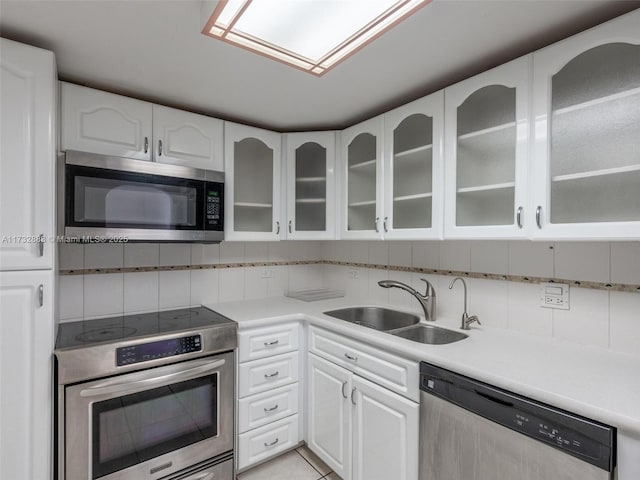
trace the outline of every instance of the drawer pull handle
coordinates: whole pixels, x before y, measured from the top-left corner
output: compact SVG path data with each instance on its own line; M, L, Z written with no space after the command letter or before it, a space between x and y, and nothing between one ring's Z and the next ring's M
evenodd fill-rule
M270 442L265 442L264 445L266 447L270 447L274 446L279 442L279 438L276 438L274 441Z
M345 392L345 388L347 384L347 381L345 381L342 383L341 392L344 399L347 399L347 396Z
M273 340L275 341L268 342L264 342L264 346L267 347L277 345L279 342L279 340Z
M352 361L356 361L359 359L355 356L352 356L346 353L344 355L348 360Z
M279 406L277 403L276 405L270 408L264 408L264 412L269 412L277 410Z
M279 371L276 371L276 372L269 374L264 374L264 378L266 379L275 377L279 375Z

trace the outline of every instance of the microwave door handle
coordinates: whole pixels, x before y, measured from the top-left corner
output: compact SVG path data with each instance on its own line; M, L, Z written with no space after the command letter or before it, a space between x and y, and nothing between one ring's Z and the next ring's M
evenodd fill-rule
M171 380L184 381L196 377L204 373L217 369L225 364L225 360L221 359L216 361L185 370L147 379L136 381L113 384L105 385L98 385L81 390L80 397L92 397L107 394L126 394L132 391L137 391L141 388L151 387L160 384L164 384Z

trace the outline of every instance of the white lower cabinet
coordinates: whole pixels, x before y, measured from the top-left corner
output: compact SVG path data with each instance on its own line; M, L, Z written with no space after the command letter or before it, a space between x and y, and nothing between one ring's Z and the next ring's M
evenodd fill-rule
M299 431L299 416L296 414L268 425L249 431L238 436L238 470L244 469L257 463L263 461L291 448L296 447L300 440Z
M52 474L53 372L54 323L53 318L54 292L54 275L52 271L31 271L27 272L0 272L0 479L50 479Z
M299 387L299 367L298 337L300 329L299 322L239 331L238 368L238 377L237 430L238 434L237 453L237 470L243 470L297 446L302 438L299 406L301 402L302 391Z
M311 327L308 367L307 445L344 480L418 480L418 470L419 404L367 379L352 371L321 357L325 355L322 350L314 350L313 337L319 333L329 333ZM345 338L349 345L343 348L356 348L361 352L373 348Z

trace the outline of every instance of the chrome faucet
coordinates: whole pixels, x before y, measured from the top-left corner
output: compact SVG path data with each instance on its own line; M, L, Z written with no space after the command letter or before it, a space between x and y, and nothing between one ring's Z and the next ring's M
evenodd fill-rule
M480 321L476 315L469 316L467 312L467 288L466 283L464 279L460 277L455 277L452 281L449 286L450 291L453 287L454 283L458 280L462 282L464 289L464 311L462 315L461 324L461 329L466 330L470 330L469 324L476 322L481 325Z
M420 304L423 310L425 316L425 320L430 321L435 321L436 303L436 296L434 287L430 282L423 278L421 278L426 284L426 290L424 295L418 292L410 286L395 280L383 280L378 282L378 285L384 288L399 288L407 292L416 298Z

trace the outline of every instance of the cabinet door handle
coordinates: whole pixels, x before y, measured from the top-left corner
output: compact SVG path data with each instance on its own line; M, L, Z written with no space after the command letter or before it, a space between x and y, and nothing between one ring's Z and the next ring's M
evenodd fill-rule
M265 442L264 445L266 447L270 447L274 446L279 442L279 438L276 438L274 441L270 442Z
M345 392L345 388L347 384L347 381L344 381L342 384L341 391L343 398L346 399L348 398Z
M44 254L44 251L45 235L43 234L41 234L38 239L38 249L39 255L41 258Z
M292 220L289 220L288 225L288 230L291 235L292 232Z
M162 156L162 152L163 148L162 140L160 139L158 142L158 156Z
M279 406L277 403L276 405L270 408L264 408L264 412L269 412L277 410Z
M516 219L517 225L519 229L522 229L523 228L522 219L523 207L521 206L519 206L517 210Z
M356 401L355 400L354 395L356 391L356 389L357 388L353 387L350 397L351 397L351 403L354 405L356 405Z
M358 359L358 357L349 355L350 354L346 353L344 355L348 360L353 361L357 361Z
M264 378L266 379L273 378L279 375L279 371L276 371L276 372L269 374L264 374Z
M280 222L278 221L276 221L276 235L279 235L280 231Z
M375 232L378 233L379 231L378 222L379 224L379 217L376 217L375 220Z
M148 153L149 145L149 141L148 137L145 136L144 139L144 152L145 154Z
M44 302L44 288L42 284L40 284L38 288L38 303L39 307L42 307Z
M536 223L539 229L543 228L542 227L541 222L541 218L542 206L538 206L536 209Z
M388 220L388 217L384 217L383 224L383 228L384 232L388 232L388 228L387 224Z
M273 340L275 341L268 342L264 342L264 346L267 347L277 345L279 342L279 340Z

